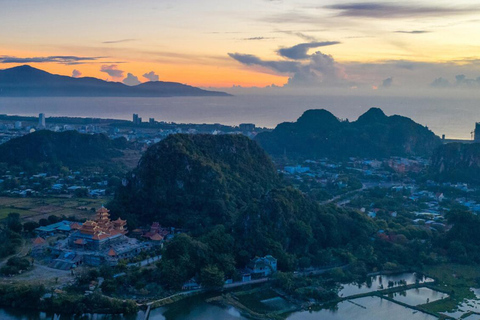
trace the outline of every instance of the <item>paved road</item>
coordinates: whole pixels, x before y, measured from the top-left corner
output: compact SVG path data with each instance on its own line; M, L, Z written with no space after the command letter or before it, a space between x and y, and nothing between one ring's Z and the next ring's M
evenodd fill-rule
M160 260L161 260L162 256L160 254L159 256L151 257L153 258L148 258L142 261L134 263L131 263L126 266L130 267L136 266L141 267L146 266L150 264L154 263Z
M343 197L351 195L357 193L366 189L367 188L366 185L362 184L362 188L350 191L344 194L339 195L332 198L328 200L324 201L319 204L324 205L334 202L335 202L339 199Z

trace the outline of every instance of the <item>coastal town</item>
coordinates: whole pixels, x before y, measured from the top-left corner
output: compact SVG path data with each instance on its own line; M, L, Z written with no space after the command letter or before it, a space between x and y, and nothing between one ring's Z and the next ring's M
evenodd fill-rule
M8 229L21 238L16 249L0 263L0 283L22 285L43 281L52 291L44 292L40 300L45 306L72 294L85 303L92 303L92 299L126 299L134 303L115 308L121 313L133 310L146 319L159 307L206 293L217 292L209 302L220 305L234 306L244 314L264 318L274 317L294 311L306 310L330 301L349 302L379 296L395 304L402 303L403 295L416 296L418 301L405 301L405 308L453 319L448 313L439 313L431 306L458 298L441 286L445 283L431 277L439 271L433 267L426 267L427 277L420 268L406 268L401 259L390 259L371 270L344 251L321 250L319 255L300 258L285 271L286 257L274 249L258 250L255 255L241 250L236 258L243 262L238 267L223 256L222 241L231 241L224 227L216 227L201 239L201 244L192 239L196 227L175 224L167 214L164 219L146 217L142 220L119 211L114 200L123 197L118 191L131 185L135 175L126 175L152 147L178 136L197 137L198 129L180 127L165 130L159 127L175 125L151 121L145 123L135 114L131 122L91 126L49 125L41 114L36 125L23 127L23 123L7 127L6 132L22 136L39 131L58 133L73 131L86 136L104 134L112 141L121 138L130 143L130 149L121 149L129 154L129 166L87 165L69 167L62 163L41 171L12 166L0 167L0 211ZM358 219L369 222L357 230L367 233L371 247L418 246L418 250L428 250L432 240L446 236L453 228L449 215L451 211L461 210L477 215L480 210L480 190L475 183L440 181L430 175L431 160L423 156L290 158L286 153L272 157L272 174L307 198L328 210L358 215ZM210 136L237 136L248 141L266 130L257 128L252 123L233 128L217 125L192 125ZM181 274L189 263L200 263L207 258L225 266L226 272L210 264L187 277ZM476 315L476 308L463 307L461 316ZM363 253L366 260L378 260L374 255ZM424 259L436 262L442 258L432 255ZM176 182L175 187L182 189L184 182ZM225 129L211 131L214 126ZM371 280L376 286L367 285ZM189 247L197 248L189 253ZM263 298L258 303L257 295Z
M39 113L38 117L32 117L8 115L0 114L0 144L4 143L15 137L19 137L37 130L50 130L55 132L74 131L86 134L104 134L113 139L122 137L131 142L136 142L140 148L144 148L163 139L170 134L184 133L193 134L201 133L208 134L243 134L252 138L258 133L269 129L257 127L251 123L244 123L237 126L230 126L219 124L180 124L155 120L154 118L150 118L146 122L137 114L132 114L132 121L123 120L88 118L48 117L43 113Z

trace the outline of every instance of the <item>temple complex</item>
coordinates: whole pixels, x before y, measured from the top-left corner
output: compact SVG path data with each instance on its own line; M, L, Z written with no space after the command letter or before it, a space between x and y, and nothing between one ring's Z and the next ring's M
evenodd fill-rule
M125 240L127 231L125 227L126 225L126 221L119 218L113 221L110 218L109 210L102 206L99 210L97 210L95 219L86 221L80 228L69 237L69 243L71 247L93 250L102 250Z
M163 239L147 239L151 241L140 241L137 239L127 237L126 221L119 218L115 220L111 220L109 210L103 206L97 210L94 219L89 220L75 228L66 239L57 241L56 245L50 248L52 253L55 257L50 264L51 267L62 269L68 269L81 264L96 266L103 264L112 265L116 265L120 259L129 259L134 257L144 250L148 250L154 246L162 245Z

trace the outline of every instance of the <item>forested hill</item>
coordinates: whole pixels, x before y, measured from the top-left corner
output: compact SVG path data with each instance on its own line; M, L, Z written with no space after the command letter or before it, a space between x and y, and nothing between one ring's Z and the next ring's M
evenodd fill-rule
M326 253L327 248L342 248L348 245L352 248L367 246L371 243L370 237L377 229L373 221L363 214L334 207L323 207L294 188L284 185L268 155L253 141L242 135L188 135L179 134L170 136L146 150L136 169L127 174L127 183L118 188L114 198L108 206L113 214L128 220L129 228L150 224L158 220L162 225L183 228L191 237L183 235L170 243L162 261L162 273L166 285L174 287L191 278L203 268L213 265L230 277L236 268L242 268L253 256L271 254L277 258L280 270L293 270L299 258L308 257L317 265L346 262L344 258Z
M120 82L112 82L90 77L77 78L53 74L25 65L8 69L0 70L0 96L26 96L30 97L47 96L76 97L161 97L184 96L230 96L226 92L209 91L183 84L174 82L152 81L133 86L128 86Z
M429 172L434 179L441 181L475 183L480 183L480 143L465 144L459 143L448 143L436 149L433 155Z
M273 131L258 134L256 139L265 150L274 156L285 155L292 158L313 158L328 157L332 158L361 157L376 158L394 156L429 156L441 142L439 137L425 127L408 118L396 115L387 117L379 108L372 108L353 122L341 121L328 111L324 110L308 110L295 122L287 122L279 124Z
M250 202L259 198L271 189L280 186L280 179L273 164L266 153L253 141L241 135L190 135L179 134L171 136L148 148L142 157L137 168L128 174L128 184L118 190L111 206L112 212L118 212L121 216L133 221L148 223L156 219L167 225L194 228L221 223L231 223L238 211L243 209Z
M113 140L102 134L97 134L91 135L78 133L77 131L55 132L47 130L40 130L21 137L13 139L1 145L0 146L0 163L5 163L10 166L16 166L25 170L56 169L60 166L65 166L73 169L88 166L96 166L108 164L112 164L112 158L123 156L121 149L125 148L127 143L124 138Z

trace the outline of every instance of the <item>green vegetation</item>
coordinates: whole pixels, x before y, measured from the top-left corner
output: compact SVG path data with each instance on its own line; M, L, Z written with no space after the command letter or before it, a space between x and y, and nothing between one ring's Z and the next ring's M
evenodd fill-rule
M430 176L440 181L473 183L477 184L480 183L480 144L478 143L467 144L459 143L450 143L442 145L436 149L432 157L432 162L429 171Z
M332 158L363 157L374 158L378 157L424 155L430 155L437 146L441 143L439 138L427 128L420 125L408 118L395 115L388 117L379 109L373 108L364 114L355 122L341 121L332 114L325 110L307 110L296 122L279 124L272 132L264 132L257 135L256 139L265 150L271 154L277 156L286 155L291 158L315 158L328 157Z
M180 134L171 136L152 146L144 153L137 168L127 175L127 185L118 189L115 198L109 205L110 210L128 221L133 225L147 223L158 220L167 225L185 228L197 234L204 233L205 229L218 224L231 226L239 212L255 199L259 199L271 189L280 186L280 181L273 164L265 152L254 142L244 136L236 135L184 135Z
M352 201L365 206L375 205L381 208L375 221L363 213L353 210L340 208L334 205L322 206L315 200L281 181L267 155L252 141L242 136L174 135L148 149L136 169L129 173L127 185L120 187L110 206L113 212L127 219L132 227L159 219L164 225L185 229L189 234L178 235L167 244L160 266L160 283L167 289L178 290L185 282L194 277L207 287L216 287L222 278L238 278L235 270L244 268L252 257L270 254L277 258L279 270L284 271L350 264L349 275L364 276L371 270L401 270L406 267L420 268L425 265L441 262L448 258L437 233L411 223L412 215L405 211L405 205L415 208L415 204L408 202L404 193L400 192L388 196L385 189L374 189L364 192ZM309 292L314 296L320 296L324 293ZM398 211L397 217L389 214L394 210Z
M0 273L4 275L12 275L17 274L20 272L28 270L31 266L31 264L29 260L25 258L16 257L13 257L9 258L6 264L1 268L0 269Z
M467 211L457 210L451 210L446 216L449 223L453 225L451 229L442 237L438 243L439 246L447 251L447 254L451 261L465 264L472 263L480 263L480 234L479 230L480 226L480 216L479 216Z
M0 226L0 243L2 244L0 247L0 258L6 257L10 255L15 254L19 248L23 243L23 239L21 235L22 227L19 214L15 213L10 213Z
M104 199L78 198L45 197L33 198L24 198L0 197L0 220L6 219L9 213L18 213L23 221L38 221L42 219L47 219L50 215L71 217L73 216L79 219L84 219L89 217L94 214L94 210L98 208L108 200Z
M98 167L110 170L115 166L115 162L111 158L117 158L123 155L121 150L127 148L127 141L123 138L111 140L106 136L101 134L90 135L86 134L81 134L76 131L55 132L46 130L42 130L17 138L13 139L4 144L0 145L0 162L7 166L20 168L22 170L35 173L39 171L49 171L58 172L65 166L73 169L89 167Z
M442 264L429 266L424 269L425 273L436 279L436 285L431 288L440 290L449 294L449 298L436 301L423 306L422 307L427 310L433 312L445 312L454 310L456 307L466 299L474 299L475 295L469 288L480 286L480 270L477 265L466 265L449 263L451 264Z
M124 313L135 313L138 309L134 301L128 300L125 301L106 297L96 293L87 296L81 295L75 295L64 293L53 294L48 297L42 298L48 291L42 286L12 285L0 285L0 306L7 307L11 307L21 309L39 309L47 311L53 311L56 313L63 313L72 314L70 313L82 314L87 312L96 313L111 313L115 314Z

